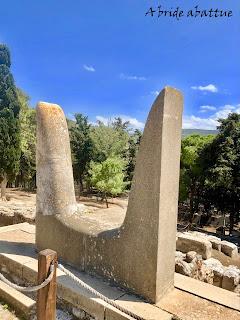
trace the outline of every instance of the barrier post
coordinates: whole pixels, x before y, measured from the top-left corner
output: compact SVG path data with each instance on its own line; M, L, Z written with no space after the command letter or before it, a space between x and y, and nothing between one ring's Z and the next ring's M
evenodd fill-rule
M52 281L46 286L38 291L37 296L37 320L56 320L56 281L57 259L57 254L55 251L48 249L41 251L38 255L38 284L40 284L49 276L50 266L53 261L54 265L54 273Z

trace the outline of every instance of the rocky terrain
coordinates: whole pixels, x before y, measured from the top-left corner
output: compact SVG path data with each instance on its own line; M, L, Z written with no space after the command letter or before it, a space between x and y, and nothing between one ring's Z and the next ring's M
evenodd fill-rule
M233 292L240 293L240 256L238 252L238 247L234 244L227 241L223 241L219 238L214 236L209 236L203 233L197 232L185 232L177 234L177 249L175 257L175 271L182 274L214 285ZM222 261L216 258L216 256L220 256Z
M36 202L36 194L32 193L29 193L22 191L14 189L8 189L7 196L7 201L0 201L0 226L12 224L19 223L23 222L34 223L36 210L35 206Z

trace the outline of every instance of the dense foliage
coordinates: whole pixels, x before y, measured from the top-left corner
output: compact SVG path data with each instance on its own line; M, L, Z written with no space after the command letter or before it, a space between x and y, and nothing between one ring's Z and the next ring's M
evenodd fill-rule
M92 188L101 193L103 198L121 193L125 190L131 180L134 168L137 151L141 136L141 131L132 132L129 128L129 123L123 121L119 117L108 123L107 125L99 121L93 125L89 124L87 117L81 114L75 114L75 121L69 121L69 126L71 142L74 176L75 180L79 185L80 194L85 190Z
M73 164L73 168L75 180L79 182L80 190L80 194L84 188L83 182L85 177L88 172L89 165L91 160L92 160L94 148L92 139L90 135L91 133L91 127L86 116L84 116L81 114L75 114L75 122L69 123L70 125L69 132L70 130L70 137L72 153Z
M204 136L194 134L187 137L182 140L181 151L181 159L180 182L180 188L179 197L180 201L185 201L189 198L189 206L191 215L198 210L198 206L201 200L201 196L203 191L204 184L203 173L203 168L199 158L200 154L205 146L211 144L215 136L210 135Z
M205 188L203 196L206 205L213 205L223 212L228 212L230 215L230 233L232 230L235 222L239 221L240 203L240 115L235 113L231 113L227 119L220 119L220 126L218 127L219 133L213 141L203 149L201 154L200 159L204 173L204 186Z
M29 97L22 91L18 88L18 97L20 104L20 113L19 117L20 121L20 148L21 152L20 161L20 168L19 173L17 177L17 185L29 189L35 188L36 182L35 183L36 167L36 111L29 106Z
M11 62L10 57L10 53L8 49L5 45L0 45L0 171L1 193L1 198L5 200L5 193L7 181L13 179L18 172L19 168L20 150L20 132L19 119L20 105L13 77L10 71Z
M125 189L127 182L124 182L124 162L121 158L117 157L109 157L104 161L100 163L91 162L89 171L91 184L98 190L101 192L102 196L106 201L106 205L108 206L107 196L115 196L121 194Z

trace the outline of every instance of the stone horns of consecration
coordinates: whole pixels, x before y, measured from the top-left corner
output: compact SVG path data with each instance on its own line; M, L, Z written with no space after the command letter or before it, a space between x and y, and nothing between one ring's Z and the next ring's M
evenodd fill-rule
M59 105L43 102L39 102L37 106L37 150L36 154L37 160L37 213L41 213L42 215L71 214L77 211L77 206L75 198L74 183L73 176L71 155L69 137L67 124L65 116Z
M69 139L66 121L62 111L59 106L40 103L37 109L37 119L38 123L37 136L37 204L36 229L36 243L39 250L48 247L56 251L61 258L83 271L94 273L107 278L155 303L161 299L168 291L174 288L175 257L180 159L183 95L176 89L165 87L154 102L148 116L137 156L126 216L122 226L118 230L117 236L109 230L92 237L82 226L77 224L75 215L70 216L76 209Z

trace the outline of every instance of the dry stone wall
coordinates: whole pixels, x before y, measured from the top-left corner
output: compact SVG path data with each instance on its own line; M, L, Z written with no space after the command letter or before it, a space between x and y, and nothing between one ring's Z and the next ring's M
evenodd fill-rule
M224 289L238 293L240 293L240 269L233 265L225 266L218 260L212 257L212 249L220 251L229 257L234 258L238 258L238 249L236 245L227 241L221 241L221 239L217 237L211 236L198 232L177 233L177 250L175 256L175 271L184 275L190 277L200 280Z

